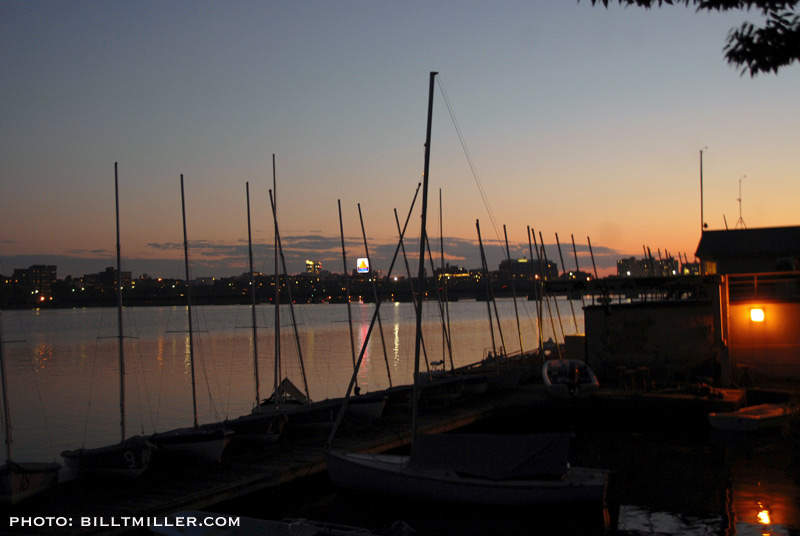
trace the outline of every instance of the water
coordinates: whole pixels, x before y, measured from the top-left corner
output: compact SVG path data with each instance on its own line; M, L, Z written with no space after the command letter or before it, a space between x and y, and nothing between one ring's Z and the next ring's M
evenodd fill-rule
M708 430L686 427L680 422L649 422L646 416L609 416L585 410L568 416L515 415L507 431L523 422L531 431L571 423L574 463L616 470L619 477L621 506L619 526L621 534L740 535L800 535L800 489L798 485L800 441L780 432L757 440L713 436ZM105 445L119 440L119 392L116 308L3 312L3 334L13 421L15 459L33 461L58 460L61 450ZM322 474L312 486L303 486L303 495L283 494L225 506L229 512L258 517L304 517L381 529L400 518L423 534L582 534L569 517L555 517L547 512L503 509L475 510L372 498L337 491ZM185 308L125 308L125 325L127 434L161 431L193 423ZM250 307L242 306L208 306L194 308L199 421L208 422L249 413L255 400ZM343 395L351 376L352 364L346 304L295 305L302 351L313 400ZM388 387L387 363L394 385L411 382L415 316L412 303L382 305L381 310L387 360L376 325L357 381L364 391ZM478 362L492 346L485 303L466 301L449 304L455 366ZM274 319L272 306L258 306L261 398L271 394L274 375ZM282 374L302 386L289 308L285 305L281 313ZM438 305L426 304L424 336L430 362L448 358L443 346ZM498 301L505 346L511 351L520 348L512 299ZM352 304L356 350L360 351L375 305ZM518 301L525 349L536 346L534 302ZM569 305L565 300L560 305L565 333L575 333ZM584 325L578 306L578 325ZM554 336L547 328L545 338Z
M62 310L4 311L2 318L14 434L14 453L17 460L48 460L69 448L102 446L119 440L120 429L117 309L111 307ZM124 309L124 334L127 435L163 431L193 424L193 408L186 307L144 307ZM255 402L251 308L247 306L205 306L193 308L195 369L198 419L202 424L249 413ZM281 306L281 378L288 377L302 389L301 353L312 400L343 396L351 379L353 362L346 304L303 304L294 306L298 337L292 327L290 307ZM415 315L412 303L388 303L381 306L383 341L376 323L357 379L363 393L376 390L392 385L411 384L415 336ZM449 303L453 359L456 366L479 362L492 347L486 302L465 301ZM275 376L274 306L260 304L257 308L260 398L271 395ZM425 304L424 340L429 362L450 360L443 343L440 312L436 303ZM498 300L503 339L509 352L520 349L513 299ZM374 304L351 304L356 357L368 332L375 308ZM524 348L533 348L537 343L534 302L518 301ZM567 334L575 333L574 326L564 324ZM502 345L495 326L496 346ZM547 328L545 338L554 336Z

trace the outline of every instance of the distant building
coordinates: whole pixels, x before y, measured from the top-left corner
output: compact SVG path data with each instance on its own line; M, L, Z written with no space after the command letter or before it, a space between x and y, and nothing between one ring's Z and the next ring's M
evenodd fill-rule
M667 257L666 259L644 258L640 260L633 257L617 260L617 276L638 278L647 277L670 277L679 275L679 263L674 257Z
M305 275L319 275L322 271L322 265L321 261L315 260L305 260Z
M501 260L499 267L499 275L506 277L512 274L526 277L537 276L546 279L557 279L559 275L558 266L556 263L548 261L542 261L540 268L540 262L532 262L526 258L521 259Z
M51 290L57 279L57 267L54 265L33 265L26 269L15 269L12 278L15 284L28 291L38 294L43 297L47 297L51 296Z

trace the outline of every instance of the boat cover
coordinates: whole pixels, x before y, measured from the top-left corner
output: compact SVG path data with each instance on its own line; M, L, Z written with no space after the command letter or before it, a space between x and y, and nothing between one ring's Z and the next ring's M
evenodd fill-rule
M460 475L499 480L538 479L559 479L566 473L568 461L569 435L558 433L543 434L515 435L465 434L425 434L417 437L412 449L410 466L420 468L435 468L454 471Z

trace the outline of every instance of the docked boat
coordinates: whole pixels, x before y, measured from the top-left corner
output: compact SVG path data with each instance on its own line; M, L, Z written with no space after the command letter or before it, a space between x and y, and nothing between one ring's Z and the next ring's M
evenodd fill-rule
M794 415L798 414L799 408L788 404L766 403L750 406L746 406L732 412L713 412L708 415L709 424L716 430L740 432L750 432L777 428L783 426Z
M532 434L507 436L490 434L418 434L422 317L422 292L417 296L416 321L417 334L414 361L414 382L411 409L411 425L412 437L410 455L390 454L366 454L327 449L326 460L330 479L338 487L369 493L379 493L403 497L449 503L512 505L587 505L607 507L610 472L599 469L569 467L568 463L569 439L568 434ZM436 73L430 73L428 124L425 154L422 222L420 236L419 289L424 278L426 215L433 91ZM336 430L334 429L327 444L331 447ZM358 371L364 351L354 367Z
M567 434L538 434L515 436L505 436L481 434L430 434L417 437L410 456L401 455L328 452L327 465L331 480L342 488L450 503L509 505L524 505L605 504L610 473L603 470L568 466L567 460L569 440Z
M74 475L79 477L90 476L136 478L148 468L156 448L153 443L140 435L126 438L125 367L122 305L121 256L119 221L118 170L117 163L115 163L115 185L117 252L117 279L116 283L117 301L119 372L119 381L121 438L119 443L96 448L82 448L61 452L66 465Z
M183 174L180 178L182 213L184 257L187 309L188 345L191 383L192 387L193 421L193 426L153 434L150 438L164 454L170 456L174 459L194 463L212 463L220 460L224 451L230 442L233 432L222 423L207 424L201 426L198 421L195 375L194 340L192 313L191 284L189 274L189 263Z
M134 478L142 474L150 464L153 454L157 449L154 443L141 435L134 435L118 443L106 446L94 448L83 448L61 452L67 468L75 475L79 477L83 476Z
M599 388L599 382L593 371L585 362L575 359L555 359L545 361L542 368L542 377L548 393L557 398L583 398L593 395Z

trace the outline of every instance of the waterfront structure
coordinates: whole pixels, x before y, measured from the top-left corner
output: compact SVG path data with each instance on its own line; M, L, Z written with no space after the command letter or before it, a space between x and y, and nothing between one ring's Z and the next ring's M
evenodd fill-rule
M800 319L800 226L790 227L756 228L704 232L695 254L701 261L702 273L710 279L709 292L714 303L716 344L723 349L721 366L723 381L745 384L749 382L774 383L800 379L800 333L796 328Z

